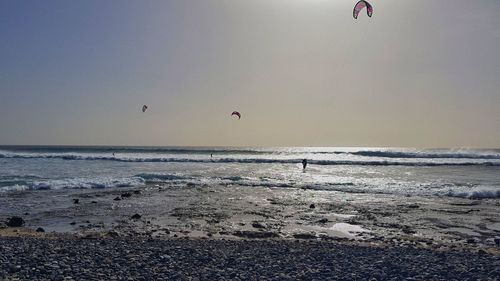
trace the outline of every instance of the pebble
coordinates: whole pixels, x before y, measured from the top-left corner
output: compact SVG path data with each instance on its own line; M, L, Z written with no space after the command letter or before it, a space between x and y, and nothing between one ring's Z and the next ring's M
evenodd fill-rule
M435 252L430 250L408 247L370 247L311 240L303 241L266 239L260 240L172 239L168 240L131 238L110 238L95 240L72 238L57 238L53 239L0 237L0 280L70 280L74 278L81 280L350 280L493 280L498 276L500 265L500 256L487 253L478 253L459 251Z

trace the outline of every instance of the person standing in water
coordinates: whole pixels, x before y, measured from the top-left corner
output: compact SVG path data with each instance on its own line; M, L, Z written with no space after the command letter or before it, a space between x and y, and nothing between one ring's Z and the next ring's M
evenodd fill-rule
M303 169L305 170L307 166L307 159L303 159L302 161Z

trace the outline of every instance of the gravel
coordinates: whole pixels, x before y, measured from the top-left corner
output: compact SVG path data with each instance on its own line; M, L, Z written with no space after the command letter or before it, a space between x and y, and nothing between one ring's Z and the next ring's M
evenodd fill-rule
M47 239L22 237L18 238L2 237L0 241L0 279L41 280L237 280L479 280L500 280L500 256L484 253L476 253L456 251L440 252L409 247L373 247L330 242L281 240L237 240L191 239L150 240L114 238L98 239L62 238Z

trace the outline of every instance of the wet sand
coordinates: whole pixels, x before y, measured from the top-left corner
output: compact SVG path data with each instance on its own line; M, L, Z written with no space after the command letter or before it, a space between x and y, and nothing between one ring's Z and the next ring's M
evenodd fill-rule
M324 240L347 240L435 248L468 248L495 252L499 249L495 242L500 236L500 219L498 215L500 204L498 199L475 200L446 197L411 197L381 194L350 193L309 189L227 186L195 186L175 187L152 185L140 190L115 189L109 190L80 190L70 194L66 191L51 191L50 201L44 209L34 203L43 191L20 193L0 200L9 205L4 207L15 211L9 214L0 213L0 222L13 215L22 216L26 222L25 227L35 229L42 226L47 232L72 233L82 236L89 235L135 236L161 238L180 237L203 237L232 239L247 238L309 239ZM75 205L73 199L78 199L79 203ZM137 213L141 218L132 218Z

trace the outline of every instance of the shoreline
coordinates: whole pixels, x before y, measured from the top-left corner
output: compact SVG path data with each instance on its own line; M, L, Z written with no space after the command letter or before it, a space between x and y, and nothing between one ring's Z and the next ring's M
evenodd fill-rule
M500 238L500 220L497 216L500 200L477 200L454 198L409 197L383 194L366 194L282 188L226 186L196 186L174 187L166 185L150 185L140 189L121 188L105 190L47 191L25 192L14 193L0 200L8 204L5 208L18 208L10 213L0 213L0 235L12 230L1 229L3 222L10 216L22 216L26 222L25 227L32 230L42 227L47 232L80 236L93 235L99 236L155 238L164 239L181 237L219 239L268 239L338 241L345 241L442 249L460 248L498 253L500 248L495 239ZM46 192L52 203L38 211L28 210L23 206L24 202L37 202ZM23 233L31 235L28 230ZM76 198L79 204L73 203Z
M320 237L312 238L308 236L285 238L277 236L270 237L257 235L252 237L235 235L227 236L191 236L187 235L183 236L154 237L141 235L137 236L136 233L130 233L126 235L117 235L116 231L96 232L79 233L59 232L37 232L36 230L24 227L4 227L0 229L0 239L22 239L45 240L87 240L106 241L113 240L168 241L231 241L239 242L268 241L290 243L321 243L341 245L356 247L381 248L410 248L418 250L424 250L438 253L459 252L474 254L485 254L500 257L500 246L492 247L479 247L476 245L438 245L426 242L420 241L420 243L400 243L400 241L388 240L368 240L351 239L339 237Z

